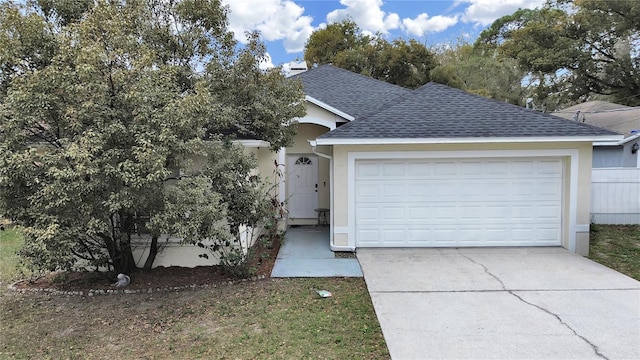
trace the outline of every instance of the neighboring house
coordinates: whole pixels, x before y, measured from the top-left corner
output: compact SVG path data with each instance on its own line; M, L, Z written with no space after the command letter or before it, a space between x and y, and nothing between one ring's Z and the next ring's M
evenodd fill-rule
M592 222L598 224L640 224L640 107L630 107L603 101L590 101L567 108L552 114L571 120L596 126L623 134L624 138L618 141L602 141L594 143L591 204Z
M476 246L562 246L574 252L587 254L589 238L592 142L620 141L623 137L611 131L563 119L477 96L442 85L431 83L413 91L326 65L295 75L305 86L308 114L300 120L300 127L293 146L279 152L280 163L285 163L286 180L281 188L280 199L286 200L289 212L288 224L315 224L317 220L316 208L329 208L331 249L338 251L350 251L363 247L453 247Z
M593 157L593 168L614 168L618 167L633 168L640 168L640 152L638 148L640 144L640 107L630 107L603 101L590 101L566 108L552 114L563 118L592 125L619 133L624 135L623 140L611 142L594 142Z

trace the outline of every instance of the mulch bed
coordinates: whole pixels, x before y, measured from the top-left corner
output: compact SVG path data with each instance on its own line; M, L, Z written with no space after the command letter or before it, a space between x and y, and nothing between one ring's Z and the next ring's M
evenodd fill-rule
M233 277L223 272L222 268L218 266L199 266L194 268L176 267L157 267L149 271L139 271L130 275L131 283L125 289L132 290L142 290L149 289L182 287L194 285L199 286L213 285L241 280L240 278ZM99 274L92 272L68 272L64 271L51 273L34 280L23 280L14 284L16 289L53 289L61 291L72 291L105 290L113 289L110 285L116 279L108 278L103 274ZM256 257L260 262L256 264L257 270L254 278L269 278L281 244L278 239L268 248L259 249L260 253Z

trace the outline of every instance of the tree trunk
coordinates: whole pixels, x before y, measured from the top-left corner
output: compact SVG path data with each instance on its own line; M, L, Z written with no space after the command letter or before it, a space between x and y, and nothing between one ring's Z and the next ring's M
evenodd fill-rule
M158 252L158 236L154 235L151 240L151 242L149 252L143 268L144 271L150 271L155 260L156 256Z
M135 260L133 256L131 245L131 238L130 234L126 234L126 237L120 241L119 251L120 269L115 271L119 273L130 274L136 272L138 269Z

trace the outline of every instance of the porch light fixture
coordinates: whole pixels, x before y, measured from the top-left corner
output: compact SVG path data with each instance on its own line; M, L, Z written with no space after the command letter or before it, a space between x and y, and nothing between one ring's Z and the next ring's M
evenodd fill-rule
M636 141L636 144L635 142L631 148L631 153L633 154L637 153L640 147L638 143Z

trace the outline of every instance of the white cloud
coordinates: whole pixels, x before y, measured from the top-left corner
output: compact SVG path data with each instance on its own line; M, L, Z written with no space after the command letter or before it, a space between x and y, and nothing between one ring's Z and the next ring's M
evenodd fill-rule
M286 51L290 53L302 51L306 41L314 29L311 24L313 19L309 16L303 16L304 8L289 0L223 0L223 4L229 6L229 29L234 32L236 40L246 42L245 31L259 30L264 41L273 41L282 40Z
M500 17L511 14L520 8L527 8L532 9L540 6L544 4L544 0L463 0L460 2L465 2L470 4L466 9L462 17L465 22L478 24L484 26L488 25Z
M440 15L429 17L427 13L421 13L415 19L407 18L402 20L403 27L407 33L417 36L423 36L429 33L435 33L443 31L452 26L458 23L458 16L449 17Z
M272 68L275 67L272 61L272 59L268 52L267 54L266 52L264 59L260 59L259 66L259 68L262 70L267 70Z
M390 31L400 27L400 19L397 13L387 13L380 8L383 4L382 0L341 0L340 3L346 8L334 10L327 14L326 18L329 23L338 22L350 17L362 30L368 33L375 33L380 32L386 34Z

